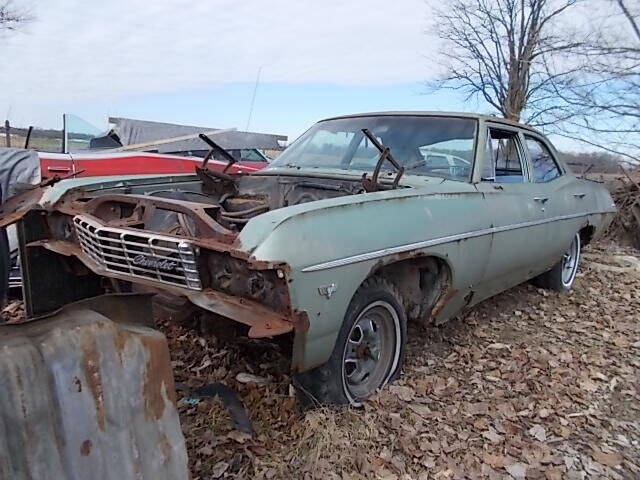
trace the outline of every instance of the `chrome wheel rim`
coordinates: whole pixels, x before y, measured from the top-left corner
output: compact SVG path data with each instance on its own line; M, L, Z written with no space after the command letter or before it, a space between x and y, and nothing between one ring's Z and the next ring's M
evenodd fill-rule
M400 326L397 312L388 302L378 301L367 306L360 314L354 323L348 335L343 354L342 370L343 384L350 403L357 403L374 393L387 382L389 377L397 366L400 350Z
M579 234L576 234L568 251L563 255L562 262L562 282L565 287L569 287L575 278L577 270L580 250L580 243Z

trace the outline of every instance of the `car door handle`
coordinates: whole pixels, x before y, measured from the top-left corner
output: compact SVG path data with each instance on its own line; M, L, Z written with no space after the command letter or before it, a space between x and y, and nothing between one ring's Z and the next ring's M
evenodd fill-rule
M574 193L573 195L574 197L582 199L583 198L586 196L586 193Z
M48 171L55 172L70 172L71 170L71 168L69 167L57 166L48 166Z
M535 201L543 204L547 202L548 201L548 197L534 197L533 200Z

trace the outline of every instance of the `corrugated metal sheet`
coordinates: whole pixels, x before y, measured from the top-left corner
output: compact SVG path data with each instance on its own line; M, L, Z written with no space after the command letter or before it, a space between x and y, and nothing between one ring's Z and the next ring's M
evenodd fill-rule
M182 125L158 122L115 117L110 117L109 122L115 126L113 128L123 145L131 145L173 138L185 135L197 134L220 129L214 128ZM286 142L288 137L283 135L238 131L226 131L211 138L224 149L244 149L251 148L280 150L279 141ZM204 142L198 138L178 141L155 146L159 153L165 153L203 150L207 151L211 148Z
M51 317L22 324L0 326L0 479L185 479L189 478L186 449L175 405L175 392L167 342L162 334L150 328L116 323L86 306L76 306Z

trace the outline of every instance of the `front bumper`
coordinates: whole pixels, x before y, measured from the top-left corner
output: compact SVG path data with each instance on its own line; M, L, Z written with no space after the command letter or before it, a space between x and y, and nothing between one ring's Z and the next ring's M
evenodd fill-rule
M254 338L271 337L287 333L299 328L307 328L306 314L292 310L289 298L286 265L251 260L244 252L231 250L226 244L226 251L217 251L209 241L164 234L142 229L114 226L88 212L48 220L52 238L29 242L27 248L42 248L66 257L74 257L97 276L130 282L152 291L158 291L185 298L200 308L249 326L249 336Z

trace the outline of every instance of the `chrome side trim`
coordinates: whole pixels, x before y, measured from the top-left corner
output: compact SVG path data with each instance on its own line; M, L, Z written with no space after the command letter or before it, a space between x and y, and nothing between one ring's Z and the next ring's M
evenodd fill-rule
M584 217L595 214L600 214L615 213L615 211L603 211L599 212L595 212L572 214L509 225L484 229L447 236L383 249L321 263L303 268L301 272L310 272L328 269L379 258L386 256L429 247L465 239L478 237L490 234L525 228L553 222L575 218Z

